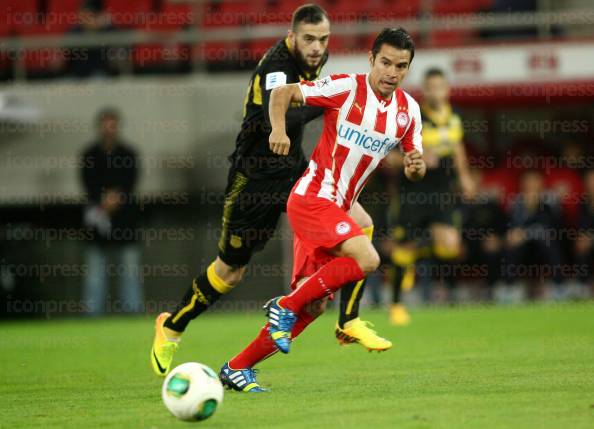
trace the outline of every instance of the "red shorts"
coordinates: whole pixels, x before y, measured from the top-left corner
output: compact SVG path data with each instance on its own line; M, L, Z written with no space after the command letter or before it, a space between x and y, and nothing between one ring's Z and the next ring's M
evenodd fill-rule
M287 205L287 215L293 231L294 247L294 257L291 287L294 288L298 279L313 275L317 270L335 257L329 251L339 244L350 238L364 234L362 230L346 211L340 208L333 202L323 198L296 195L292 192L289 197Z

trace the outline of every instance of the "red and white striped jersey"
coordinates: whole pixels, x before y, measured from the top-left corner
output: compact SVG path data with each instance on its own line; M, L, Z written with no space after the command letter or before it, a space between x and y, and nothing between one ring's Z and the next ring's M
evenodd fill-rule
M373 92L369 83L367 74L336 74L313 82L303 81L299 84L306 105L325 107L324 128L319 141L313 153L308 168L292 190L299 195L310 195L331 200L346 211L350 210L371 174L387 154L399 144L405 153L415 149L422 153L421 136L422 124L419 105L411 96L401 89L397 89L389 100L382 99Z

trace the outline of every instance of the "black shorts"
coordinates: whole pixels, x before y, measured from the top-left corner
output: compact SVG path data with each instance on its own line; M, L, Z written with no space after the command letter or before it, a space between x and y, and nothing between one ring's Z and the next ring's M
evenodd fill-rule
M429 193L417 192L404 193L400 195L397 203L395 212L391 219L390 224L393 238L400 242L416 241L417 242L426 243L431 240L429 228L434 224L438 224L449 225L457 228L461 228L461 214L457 207L454 203L447 203L451 200L446 197L452 194L448 191L442 192L433 192Z
M261 251L274 234L281 213L286 211L286 205L289 194L297 178L275 179L251 179L241 172L232 168L229 173L227 186L225 190L225 201L223 213L221 234L218 245L220 259L227 264L235 267L247 265L254 252Z

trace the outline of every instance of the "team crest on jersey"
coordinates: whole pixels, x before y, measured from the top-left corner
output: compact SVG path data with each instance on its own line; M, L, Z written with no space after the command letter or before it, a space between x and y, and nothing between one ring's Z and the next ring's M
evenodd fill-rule
M409 121L409 118L407 113L403 111L402 111L397 114L396 119L397 123L399 127L403 128L407 126Z
M242 241L241 237L235 235L231 235L230 241L230 245L234 248L237 249L241 248L243 244Z
M316 86L321 89L322 88L328 86L330 83L331 78L327 77L316 81Z
M349 223L345 221L342 221L336 224L336 233L339 235L345 235L349 233L351 229L351 227Z

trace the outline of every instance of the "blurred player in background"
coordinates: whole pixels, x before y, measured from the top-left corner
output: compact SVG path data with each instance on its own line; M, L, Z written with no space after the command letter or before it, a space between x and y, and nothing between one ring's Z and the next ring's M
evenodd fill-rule
M454 189L457 181L465 194L472 196L475 192L475 184L471 176L463 143L463 126L460 116L453 111L449 101L449 84L443 71L435 67L426 71L423 82L423 97L421 108L423 131L424 160L427 166L427 175L423 181L415 182L406 181L403 172L398 179L398 195L395 206L395 216L396 220L393 230L393 247L391 251L391 259L393 263L393 301L390 311L390 320L392 324L399 326L407 325L410 321L410 316L401 301L401 291L403 287L410 288L414 282L415 262L419 256L428 257L440 264L447 264L459 257L461 250L460 222L453 196ZM427 277L423 281L431 281ZM421 246L430 246L422 249Z
M232 166L229 173L226 191L218 256L210 266L195 279L173 314L161 313L156 320L156 332L151 353L152 366L156 374L163 376L169 371L180 338L190 321L202 314L223 295L231 291L240 281L253 254L262 249L274 233L279 217L286 209L287 197L295 182L307 167L307 161L301 146L305 124L323 114L324 109L292 103L286 114L287 134L291 142L290 150L281 156L270 150L268 142L270 132L269 105L271 90L282 85L316 80L328 56L327 49L330 33L330 24L326 12L317 5L307 4L294 11L291 28L287 38L281 40L268 51L257 67L250 82L245 102L243 124L236 142L236 148L231 157ZM385 350L393 346L390 342L380 337L363 321L358 318L357 308L352 308L348 315L341 315L339 323L344 330L343 342L360 342L364 347ZM372 233L372 220L359 204L354 204L351 215L369 237ZM347 286L346 300L350 293L361 294L361 283L354 282Z
M312 82L303 82L277 88L273 91L270 106L271 131L270 146L273 152L283 155L290 154L292 143L286 132L285 113L292 102L325 108L324 128L307 169L292 189L287 206L287 213L294 235L294 262L291 286L294 290L291 294L273 299L266 305L268 322L249 345L221 368L220 379L228 388L251 392L266 391L257 383L253 366L278 351L288 353L293 340L323 312L327 298L346 284L359 281L379 267L379 256L371 242L350 214L352 209L371 174L391 151L399 146L404 153L405 176L410 180L421 180L425 173L425 165L422 159L420 108L413 98L398 88L407 74L414 55L414 42L405 30L385 28L377 37L369 54L370 73L357 75L337 74Z

